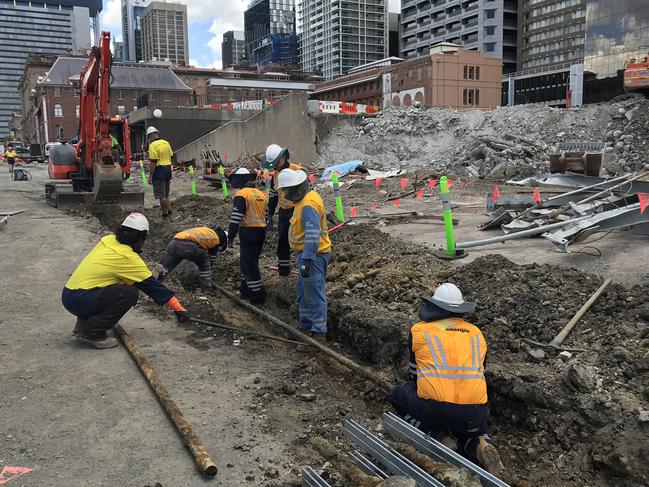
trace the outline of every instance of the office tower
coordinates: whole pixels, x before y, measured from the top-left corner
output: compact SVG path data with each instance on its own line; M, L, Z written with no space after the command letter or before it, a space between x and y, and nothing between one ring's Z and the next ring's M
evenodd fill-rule
M298 38L295 32L295 0L254 0L244 14L244 23L246 50L250 63L259 67L269 64L297 65L299 61Z
M187 6L184 4L153 1L143 11L141 20L142 28L142 42L143 60L148 61L156 60L163 61L169 61L174 65L189 65L188 44Z
M224 33L222 45L222 63L223 69L233 65L238 65L245 52L245 36L243 31L229 31Z
M124 60L139 61L143 59L142 54L141 25L141 16L146 6L150 0L122 0L122 40L124 44L125 55Z

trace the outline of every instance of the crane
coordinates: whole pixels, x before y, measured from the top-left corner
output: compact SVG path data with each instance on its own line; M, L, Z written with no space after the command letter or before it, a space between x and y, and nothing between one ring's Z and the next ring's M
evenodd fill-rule
M110 50L110 32L102 32L99 45L92 48L88 59L79 76L80 101L79 106L79 138L74 147L75 152L73 157L70 149L68 153L62 150L56 151L51 150L48 162L49 177L53 180L70 180L66 183L56 182L48 182L45 187L46 201L55 207L62 208L85 203L100 203L118 204L124 207L143 207L144 192L123 191L123 184L130 176L131 156L130 137L128 121L119 115L111 117L109 111L112 58ZM118 142L119 146L114 146L113 138Z

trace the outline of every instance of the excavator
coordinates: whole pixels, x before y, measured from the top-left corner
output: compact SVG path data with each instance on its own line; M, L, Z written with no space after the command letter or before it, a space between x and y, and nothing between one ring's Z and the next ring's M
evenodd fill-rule
M48 163L49 176L53 180L45 184L46 202L58 208L66 208L83 204L116 204L125 208L142 208L144 204L144 192L124 191L123 183L129 179L131 167L131 151L128 121L120 116L111 117L109 111L112 58L110 47L110 32L102 32L99 45L93 47L88 59L79 76L80 101L78 142L73 145L76 154L67 154L63 151L51 151Z
M624 88L626 92L639 92L644 93L647 97L649 94L649 56L644 56L640 61L634 58L629 60L624 72Z

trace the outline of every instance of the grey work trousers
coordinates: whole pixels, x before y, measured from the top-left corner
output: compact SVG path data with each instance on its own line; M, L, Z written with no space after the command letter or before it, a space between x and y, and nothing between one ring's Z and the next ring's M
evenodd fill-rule
M190 240L173 239L168 245L166 252L160 263L164 269L164 275L169 273L183 260L189 260L193 262L198 266L199 276L199 286L203 289L211 288L211 264L212 260L210 254L204 249Z

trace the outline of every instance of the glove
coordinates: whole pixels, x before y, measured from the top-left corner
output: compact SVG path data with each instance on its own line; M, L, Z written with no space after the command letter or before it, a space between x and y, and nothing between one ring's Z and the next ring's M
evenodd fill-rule
M312 261L310 260L301 260L300 263L300 273L302 278L306 278L310 277L310 268L311 270Z
M228 239L228 248L232 249L234 245L234 239Z
M267 227L270 229L272 229L274 225L273 218L273 216L272 215L268 215L266 219Z
M173 311L176 316L177 321L180 323L185 323L189 322L190 318L189 313L186 311Z

